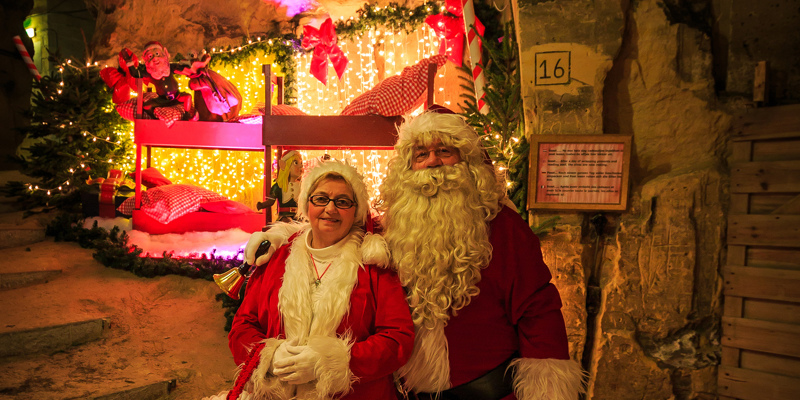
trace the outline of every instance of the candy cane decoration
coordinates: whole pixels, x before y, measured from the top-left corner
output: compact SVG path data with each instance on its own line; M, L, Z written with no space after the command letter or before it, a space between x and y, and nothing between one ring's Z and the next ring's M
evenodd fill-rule
M37 80L42 79L37 69L21 39L19 36L14 36L13 40L18 51L22 57L27 67L32 74Z
M480 21L476 18L474 10L473 0L462 0L462 5L464 22L467 35L467 40L472 67L472 73L474 82L476 99L479 111L484 114L488 111L486 106L484 89L485 81L484 71L479 64L483 64L481 42L475 31L470 28L473 24L477 31L482 35L484 31L484 27Z

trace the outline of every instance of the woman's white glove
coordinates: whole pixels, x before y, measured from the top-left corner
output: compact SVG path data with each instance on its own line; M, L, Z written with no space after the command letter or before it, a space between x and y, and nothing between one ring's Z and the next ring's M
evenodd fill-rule
M270 370L272 374L278 376L279 374L275 372L276 370L276 363L280 363L294 355L288 352L287 347L288 346L295 344L295 341L287 341L281 343L274 353Z
M267 263L277 248L273 235L268 232L255 232L250 237L244 251L244 261L251 266L258 266ZM256 252L261 244L266 240L272 242L270 247L267 253L255 259Z
M297 346L287 345L286 350L292 355L287 358L273 363L274 367L273 374L280 377L281 380L293 385L300 385L311 381L317 378L315 369L318 362L321 358L321 354L307 346Z
M267 263L275 251L286 243L291 236L299 230L304 225L297 223L276 223L266 232L256 232L251 235L244 251L244 261L251 266L259 266ZM256 252L264 240L268 240L272 243L267 254L262 255L256 259L255 256Z

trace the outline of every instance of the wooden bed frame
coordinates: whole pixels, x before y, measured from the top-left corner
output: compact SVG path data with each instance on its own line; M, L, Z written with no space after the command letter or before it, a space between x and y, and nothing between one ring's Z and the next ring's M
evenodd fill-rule
M169 128L160 120L142 119L142 84L138 82L138 97L134 127L134 141L136 148L135 185L135 207L132 218L133 229L153 234L176 233L190 231L214 231L238 228L250 232L265 229L273 220L273 209L237 215L206 212L194 212L176 219L168 224L163 224L146 215L141 209L141 178L143 147L146 151L146 166L150 167L152 147L263 151L265 160L263 199L267 198L270 187L273 146L277 148L279 158L284 151L303 149L392 149L397 139L397 125L403 117L356 116L271 115L271 101L266 101L262 125L222 122L177 121ZM426 108L433 103L433 83L437 65L429 65ZM263 65L262 70L265 77L265 99L272 99L271 74L271 65ZM278 78L279 103L282 103L282 79Z

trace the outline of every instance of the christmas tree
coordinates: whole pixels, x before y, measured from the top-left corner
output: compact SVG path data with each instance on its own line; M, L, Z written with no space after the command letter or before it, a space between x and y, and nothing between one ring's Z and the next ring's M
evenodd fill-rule
M485 63L478 63L484 69L486 113L481 113L476 102L471 72L466 66L466 75L460 75L464 82L461 86L466 89L468 94L462 96L466 102L463 106L468 123L478 131L483 133L482 140L491 158L500 171L506 172L508 195L519 211L523 219L527 220L527 199L528 155L529 147L524 130L518 54L518 50L513 23L506 23L502 32L493 35L488 29L485 36L480 36L483 46Z
M79 191L91 178L106 177L110 169L130 170L132 164L130 154L132 147L130 137L131 125L116 113L109 91L99 75L99 69L94 66L79 67L67 61L57 71L34 83L31 113L32 126L22 129L31 145L22 149L28 154L13 157L23 175L33 178L31 182L13 181L6 184L1 190L6 196L16 197L23 206L28 209L44 206L76 211L80 201Z

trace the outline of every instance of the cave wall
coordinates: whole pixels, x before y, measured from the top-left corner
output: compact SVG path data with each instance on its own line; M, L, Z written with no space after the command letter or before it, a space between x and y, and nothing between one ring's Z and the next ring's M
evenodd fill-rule
M775 30L795 20L793 15L780 20L774 3L756 4L685 0L550 1L520 0L514 3L522 66L522 86L527 134L619 134L633 136L628 207L624 212L531 211L533 224L557 214L562 223L543 240L545 256L557 280L568 276L560 286L570 337L584 338L583 347L571 353L589 373L587 399L715 399L718 365L720 356L721 268L723 264L730 175L727 166L732 117L755 105L751 100L754 62L771 56L771 64L788 72L787 83L797 76L788 65L798 65L793 37L784 35L767 45ZM562 84L542 84L542 61L553 52L569 53L572 79ZM758 41L763 44L760 54L741 52L742 44ZM759 32L743 22L755 14L765 21ZM729 51L720 53L721 44L729 45Z

